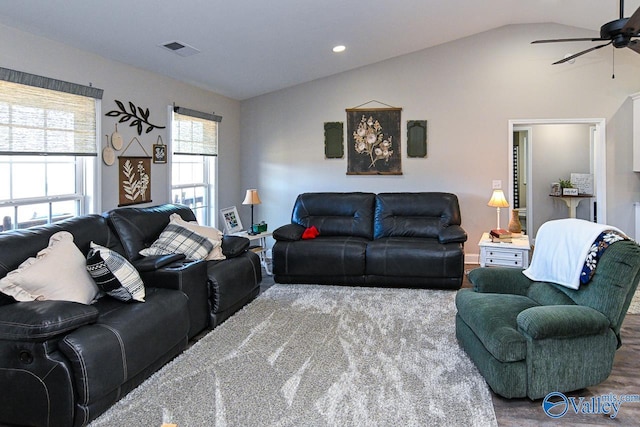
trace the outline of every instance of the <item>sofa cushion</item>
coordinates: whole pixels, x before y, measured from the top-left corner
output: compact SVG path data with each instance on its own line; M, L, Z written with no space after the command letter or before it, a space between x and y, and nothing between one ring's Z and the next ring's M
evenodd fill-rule
M462 245L458 243L440 244L436 238L400 237L386 237L369 242L366 251L366 274L381 276L437 278L454 277L462 277L464 269Z
M525 360L527 353L526 340L522 334L518 332L517 320L518 314L524 310L538 305L533 301L525 296L518 295L483 293L475 292L469 289L461 289L456 296L456 304L459 317L474 333L488 351L500 362L511 362Z
M209 239L191 230L173 223L169 223L162 232L158 238L151 246L140 251L140 255L147 256L174 254L184 254L186 258L196 260L205 259L213 248L213 245Z
M279 275L304 276L314 277L327 275L336 276L362 276L365 271L365 265L366 249L368 240L362 238L327 236L322 234L313 240L302 240L294 242L279 241L274 247L274 259L285 261L281 263L274 262L274 274Z
M322 236L349 236L373 239L373 216L375 195L371 193L305 193L298 196L294 205L292 216L292 223L300 225L307 228L315 225Z
M96 244L91 241L91 248L87 257L87 269L90 274L100 289L108 295L121 301L133 301L144 302L145 291L144 284L138 272L122 255Z
M114 209L105 214L111 226L122 243L127 258L131 261L141 258L139 251L149 247L158 237L170 221L169 216L174 213L178 213L184 221L196 221L194 213L186 206L180 205L166 204L164 205L141 208L130 207Z
M379 193L375 199L374 239L393 236L398 237L416 237L437 238L442 228L452 225L461 225L461 219L457 196L451 193L429 192L421 193Z
M36 256L26 260L16 269L0 280L0 290L18 301L27 301L60 300L76 302L87 304L91 303L97 295L99 290L86 270L84 256L74 243L72 234L66 231L61 231L52 235L49 242L49 246L38 252Z
M14 270L25 260L30 257L35 257L38 252L48 246L51 235L61 231L68 231L73 235L75 244L85 256L89 249L89 245L92 240L101 245L119 251L123 250L118 240L107 225L106 219L99 215L87 215L72 218L54 223L25 229L7 231L0 233L0 258L0 278ZM4 250L4 248L11 248L11 250Z

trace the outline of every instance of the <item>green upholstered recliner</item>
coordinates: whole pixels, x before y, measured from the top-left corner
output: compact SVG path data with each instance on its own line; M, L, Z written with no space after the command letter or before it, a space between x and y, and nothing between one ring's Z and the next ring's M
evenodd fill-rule
M575 290L548 282L535 282L525 276L520 269L494 268L480 268L472 270L468 276L474 289L461 289L457 295L456 335L458 340L494 392L507 398L528 397L532 399L542 398L551 391L566 392L580 389L603 382L611 372L615 352L621 345L620 328L640 278L640 245L626 239L613 244L604 251L591 281Z

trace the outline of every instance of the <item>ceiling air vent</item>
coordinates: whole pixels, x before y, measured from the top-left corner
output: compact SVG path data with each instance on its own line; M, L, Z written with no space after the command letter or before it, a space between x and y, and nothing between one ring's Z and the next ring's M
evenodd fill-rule
M170 41L160 45L160 46L177 54L184 57L190 56L196 54L201 51L182 42L176 41Z

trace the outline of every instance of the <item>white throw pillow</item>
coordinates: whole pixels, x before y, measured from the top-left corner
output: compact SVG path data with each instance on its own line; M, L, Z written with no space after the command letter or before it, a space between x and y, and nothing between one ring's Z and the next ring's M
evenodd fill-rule
M144 302L145 292L144 284L137 270L120 254L107 248L90 242L90 250L87 256L87 263L86 267L92 277L100 289L112 297L125 302L133 301Z
M206 258L208 260L224 260L226 258L222 251L222 243L223 233L214 227L209 227L200 225L196 222L187 222L177 213L175 213L170 216L170 221L188 229L206 238L214 245L213 249Z
M0 279L0 290L18 301L53 300L62 300L90 304L100 291L86 269L86 261L83 255L73 242L73 235L65 230L52 235L49 242L49 246L40 251L36 256L26 260L15 270L8 273L4 278Z

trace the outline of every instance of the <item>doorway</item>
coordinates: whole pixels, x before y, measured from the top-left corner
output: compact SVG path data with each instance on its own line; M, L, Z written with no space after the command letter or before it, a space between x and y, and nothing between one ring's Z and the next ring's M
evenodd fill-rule
M568 216L566 210L562 210L563 201L553 200L549 197L550 183L569 176L555 176L564 174L550 166L555 163L566 163L563 170L568 172L587 173L593 175L594 198L589 202L582 202L580 217L601 223L606 223L606 173L605 150L605 119L545 119L509 120L509 180L508 191L511 209L519 209L521 221L531 239L534 238L540 225L548 220ZM579 134L580 146L572 145L575 134ZM538 145L536 145L536 135L538 135Z

